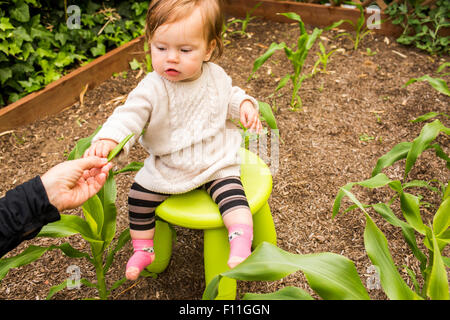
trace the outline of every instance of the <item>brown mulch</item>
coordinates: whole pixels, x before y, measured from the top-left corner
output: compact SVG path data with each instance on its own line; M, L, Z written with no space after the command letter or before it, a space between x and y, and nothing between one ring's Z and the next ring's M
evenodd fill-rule
M223 56L217 63L224 67L235 83L259 100L268 102L274 106L282 141L280 145L279 167L273 178L273 191L269 201L277 231L279 247L293 253L303 254L321 252L332 252L343 255L354 261L363 284L369 279L368 268L371 264L364 249L363 235L365 223L363 214L356 210L331 218L331 212L336 193L346 183L368 179L378 158L402 141L411 141L419 134L423 124L408 121L431 111L449 113L450 98L438 93L426 83L417 83L402 89L406 80L426 74L435 75L436 70L443 60L397 44L393 38L376 35L366 37L357 51L353 51L351 42L344 38L335 39L336 31L324 32L321 39L328 51L335 47L343 49L330 57L327 74L321 73L305 81L299 92L303 102L303 111L293 111L289 108L291 84L273 95L277 81L292 69L282 50L276 53L256 74L253 80L247 82L254 61L273 41L294 44L299 34L298 24L286 24L253 19L248 28L250 37L232 36ZM63 161L78 139L87 136L111 114L118 101L134 88L143 75L137 76L139 71L128 71L105 82L85 95L83 105L77 104L59 114L0 136L0 194ZM156 279L143 277L134 283L128 282L112 292L111 299L201 299L205 284L203 274L202 231L175 227L178 235L169 267ZM32 264L10 271L0 284L0 299L44 299L51 288L68 278L67 268L71 265L79 265L82 277L95 282L95 269L84 260L73 260L54 249ZM374 220L387 237L391 253L402 275L407 279L406 271L400 266L407 265L418 273L418 264L403 239L401 232L373 214ZM449 181L450 175L443 161L428 151L422 155L410 175L410 179ZM239 294L247 292L272 292L286 286L297 286L313 294L301 272L297 272L281 280L272 282L238 282ZM134 174L128 173L117 177L118 193L118 233L127 228L127 211L126 198ZM37 238L26 242L6 256L18 254L31 244L42 245L58 244L68 241L76 248L88 251L88 246L80 236L64 239ZM126 262L131 252L131 247L128 243L118 254L107 276L110 285L124 276ZM365 204L388 200L392 194L386 188L372 191L354 188L359 200ZM79 299L96 296L96 291L83 286L77 290L62 290L52 299ZM437 195L417 189L431 205L424 209L424 221L428 224L439 201ZM390 178L402 179L404 161L384 171ZM304 69L309 73L317 57L318 43L308 56ZM128 161L143 161L146 152L137 144ZM449 154L449 138L441 134L437 140ZM372 299L387 299L382 290L369 290ZM440 118L446 126L450 126L449 119ZM376 55L366 55L367 47ZM79 215L81 208L70 212ZM351 203L344 200L345 208Z

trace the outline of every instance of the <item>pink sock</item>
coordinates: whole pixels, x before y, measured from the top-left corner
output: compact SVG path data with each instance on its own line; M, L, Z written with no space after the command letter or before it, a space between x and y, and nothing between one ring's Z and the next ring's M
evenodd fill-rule
M231 268L235 266L247 258L251 253L251 248L253 237L253 230L252 226L243 224L236 224L231 226L228 230L230 245L230 253L229 257L228 264Z
M132 240L134 250L134 254L132 256L128 261L126 268L133 267L138 268L140 272L147 266L153 262L154 258L153 240L141 239Z

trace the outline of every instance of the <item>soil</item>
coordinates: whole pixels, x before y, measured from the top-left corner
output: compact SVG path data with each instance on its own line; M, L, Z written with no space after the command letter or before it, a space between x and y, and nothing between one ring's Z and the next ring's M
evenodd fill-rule
M323 32L321 39L327 49L341 48L329 58L328 73L319 73L304 82L299 92L303 102L303 110L293 111L289 105L292 87L290 83L274 95L277 83L292 67L282 51L277 52L247 83L254 62L274 41L295 44L299 33L298 25L279 23L255 19L248 25L248 36L229 36L224 55L217 61L233 79L233 83L258 99L273 104L282 142L279 148L279 166L273 177L273 191L269 200L278 236L278 246L287 251L300 254L332 252L346 256L354 262L363 284L369 279L371 263L365 251L363 237L365 222L363 214L356 210L332 217L332 206L339 188L347 183L368 179L377 159L401 141L411 141L419 134L423 124L408 121L431 111L449 113L450 98L434 90L428 83L419 82L403 88L403 84L411 78L427 74L436 76L436 70L444 60L397 44L393 38L372 34L364 38L358 50L354 51L350 40L342 37L336 39L337 30ZM4 195L7 190L45 171L64 160L78 139L90 135L112 112L144 76L137 71L129 71L106 81L98 87L86 93L83 104L77 103L59 114L0 135L0 196ZM135 282L126 282L111 293L111 299L201 299L205 285L203 275L202 231L176 227L177 237L169 267L157 279L141 278ZM95 282L95 269L85 261L67 258L58 249L46 253L34 263L10 271L0 284L0 299L45 299L50 288L68 278L67 268L74 264L80 267L82 277ZM403 267L404 264L418 273L418 264L403 239L401 231L378 218L374 211L369 211L380 229L385 233L394 260L409 285L413 286ZM450 174L443 161L429 151L422 154L408 179L439 180L447 184ZM309 287L303 274L299 271L281 280L272 282L238 282L238 295L248 292L267 293L288 286L297 286L319 298ZM134 173L117 176L118 194L117 234L128 227L126 198ZM6 256L16 255L30 245L46 245L68 242L76 248L87 251L88 247L80 236L62 239L37 238L25 242ZM125 266L132 249L129 242L117 255L107 276L110 285L124 276ZM356 187L354 191L361 202L370 204L390 199L393 195L387 188L371 191ZM52 299L80 299L97 296L95 290L84 286L77 290L61 290ZM416 189L430 205L423 209L424 222L428 224L439 202L439 196L422 189ZM392 179L402 179L404 165L403 161L383 171ZM316 42L307 59L303 70L310 72L317 58L318 46ZM143 161L146 155L141 146L135 145L128 161ZM450 145L448 136L441 134L437 139L448 155ZM371 299L388 299L381 289L368 290ZM439 118L446 126L450 126L449 118ZM81 208L65 212L81 215ZM344 200L344 209L351 203ZM367 49L376 54L368 55Z

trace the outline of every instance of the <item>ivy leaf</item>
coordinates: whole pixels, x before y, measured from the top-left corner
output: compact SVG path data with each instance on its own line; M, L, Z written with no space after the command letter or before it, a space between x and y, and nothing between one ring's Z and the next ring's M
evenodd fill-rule
M9 29L14 29L14 26L9 22L9 18L3 17L1 18L0 19L0 29L3 31L5 31Z
M12 77L12 70L9 68L4 68L0 69L0 81L2 85L7 81L5 80L7 80Z
M90 49L91 52L94 57L97 56L104 55L106 50L106 48L104 44L102 43L97 43L97 46Z
M29 7L24 1L19 1L16 5L16 7L10 10L10 17L20 22L27 22L30 20Z

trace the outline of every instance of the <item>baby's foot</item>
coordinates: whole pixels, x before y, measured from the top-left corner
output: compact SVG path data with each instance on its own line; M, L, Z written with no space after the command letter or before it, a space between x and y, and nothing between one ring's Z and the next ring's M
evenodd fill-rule
M132 240L134 250L134 254L132 256L129 260L126 267L126 278L129 280L136 280L143 269L154 261L155 257L153 246L153 240L141 239L143 240Z
M229 233L230 248L230 252L229 259L227 263L230 268L233 268L245 260L251 253L251 248L253 237L253 230L252 226L241 224L237 224L231 226L228 231Z

